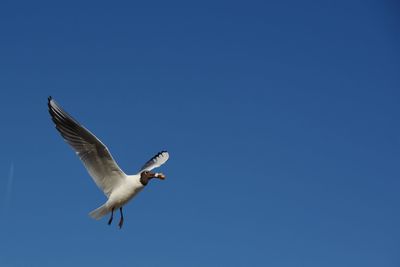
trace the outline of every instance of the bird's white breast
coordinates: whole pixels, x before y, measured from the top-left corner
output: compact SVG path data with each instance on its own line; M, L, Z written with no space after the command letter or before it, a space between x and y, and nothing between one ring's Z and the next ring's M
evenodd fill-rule
M128 175L124 180L118 187L114 189L110 195L108 202L107 200L107 205L111 207L118 208L122 206L135 196L144 188L143 184L141 184L140 179L140 175Z

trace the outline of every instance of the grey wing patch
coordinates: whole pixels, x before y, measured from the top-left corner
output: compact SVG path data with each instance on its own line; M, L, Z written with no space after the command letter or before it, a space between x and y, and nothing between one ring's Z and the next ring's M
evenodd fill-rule
M159 167L166 162L169 158L169 153L166 151L161 151L144 164L141 169L140 172L147 170L149 171L155 168Z
M119 167L111 155L107 147L94 135L91 132L81 125L71 116L66 112L49 96L48 103L49 112L56 128L64 139L75 151L83 163L97 185L99 187L103 190L106 195L109 195L113 187L119 182L119 178L125 174L123 172Z

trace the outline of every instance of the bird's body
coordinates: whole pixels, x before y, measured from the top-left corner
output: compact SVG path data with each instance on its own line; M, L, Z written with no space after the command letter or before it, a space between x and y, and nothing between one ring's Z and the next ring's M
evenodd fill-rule
M50 115L57 128L64 139L75 151L98 187L104 192L108 199L103 205L88 214L95 219L99 219L111 212L111 217L108 224L111 224L114 210L120 209L121 217L119 226L122 227L123 220L122 207L140 192L148 183L150 179L154 178L165 179L165 176L161 173L152 173L151 170L160 166L168 160L169 156L168 151L162 151L146 162L146 163L136 175L127 175L121 170L111 155L107 147L94 135L91 132L81 125L67 113L49 96L48 106Z
M118 209L122 207L127 203L141 191L145 186L140 181L140 174L135 175L126 175L122 180L119 185L114 188L110 194L105 204L89 213L90 216L95 219L99 219L110 212L114 209Z
M144 186L140 181L140 174L136 174L138 175L127 175L124 181L116 188L112 191L106 204L107 205L111 207L119 208L124 205L128 202L140 192L144 187Z

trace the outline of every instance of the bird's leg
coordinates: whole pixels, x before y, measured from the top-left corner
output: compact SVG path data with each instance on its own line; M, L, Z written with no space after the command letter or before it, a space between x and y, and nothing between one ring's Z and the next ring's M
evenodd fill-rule
M121 230L123 223L124 219L123 216L122 207L120 207L120 216L121 214L120 220L118 225Z
M110 225L112 223L113 217L114 208L112 208L111 215L110 220L109 218L108 225Z

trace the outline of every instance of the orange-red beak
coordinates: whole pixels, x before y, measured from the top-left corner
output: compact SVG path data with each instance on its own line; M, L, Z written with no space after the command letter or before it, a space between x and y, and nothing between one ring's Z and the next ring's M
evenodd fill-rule
M163 180L167 177L162 173L157 173L156 172L155 177L160 179Z

